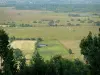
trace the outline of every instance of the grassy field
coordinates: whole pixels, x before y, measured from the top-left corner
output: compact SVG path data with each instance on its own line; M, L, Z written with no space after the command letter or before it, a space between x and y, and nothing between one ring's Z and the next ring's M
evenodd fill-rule
M37 27L25 28L21 27L23 28L11 28L13 27L9 28L8 27L3 29L10 35L8 36L13 36L23 38L28 38L32 37L32 38L36 37L40 37L46 40L50 40L54 39L61 40L80 40L84 37L88 35L89 31L92 31L94 35L95 34L99 32L99 30L98 32L99 26L74 26L72 27Z
M55 40L46 40L39 43L40 44L45 44L49 46L47 46L38 48L38 50L40 54L44 59L45 57L45 60L47 60L51 58L52 56L56 55L60 55L64 57L67 57L68 53L67 49L64 47L63 46L59 41Z

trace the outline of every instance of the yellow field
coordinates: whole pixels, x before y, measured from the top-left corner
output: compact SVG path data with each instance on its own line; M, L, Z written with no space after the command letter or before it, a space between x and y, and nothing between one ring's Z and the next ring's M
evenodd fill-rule
M25 54L25 58L29 60L29 58L30 60L32 56L35 49L35 45L36 41L24 40L15 40L17 41L13 41L11 44L11 45L14 49L18 49L17 48L21 50L23 54L24 56ZM27 62L29 62L28 60Z
M82 40L60 40L60 43L64 45L66 47L64 48L71 49L73 54L74 55L68 55L68 58L72 58L70 59L74 58L72 59L79 58L81 60L83 60L83 54L82 56L80 50L81 50L79 46L79 45L81 41Z

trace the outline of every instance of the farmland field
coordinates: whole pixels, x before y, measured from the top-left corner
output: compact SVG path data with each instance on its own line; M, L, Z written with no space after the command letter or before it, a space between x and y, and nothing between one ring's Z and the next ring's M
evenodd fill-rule
M18 41L20 40L15 40L17 41L13 41L11 44L11 45L14 49L18 49L17 48L21 50L26 59L29 59L27 60L31 59L32 56L35 49L35 45L36 41L23 40ZM29 62L28 60L27 62Z
M84 12L86 13L79 12L75 12L71 13L73 12L68 13L70 12L64 13L57 13L52 11L48 11L34 10L16 10L16 9L12 7L7 7L9 8L5 7L7 8L0 8L0 13L3 15L0 15L4 18L0 18L0 23L4 23L13 22L17 25L16 26L20 24L30 24L34 26L48 26L48 22L49 21L52 20L56 21L58 20L60 21L56 23L59 27L59 25L63 25L67 26L70 22L72 26L73 25L80 25L84 26L83 25L87 26L94 25L94 22L96 22L100 20L100 17L92 14L95 14L92 12ZM86 15L84 16L79 16L77 17L69 16L69 14L75 14ZM80 21L77 20L81 19L80 20ZM46 21L44 20L48 20L48 21ZM33 22L36 21L36 23ZM88 22L91 21L93 22Z
M49 47L51 46L40 48L39 47L39 52L45 59L49 59L52 56L56 54L60 54L65 56L66 57L73 57L68 55L68 49L72 49L72 52L75 54L73 55L75 58L79 58L81 59L80 49L79 46L80 40L88 35L89 31L93 31L92 32L94 35L99 32L98 30L100 26L95 25L95 22L100 21L100 16L96 15L92 15L95 14L95 13L98 14L97 12L84 12L86 13L78 12L74 12L58 13L51 11L32 10L16 10L15 8L11 7L3 7L1 8L0 9L0 14L2 14L0 20L0 26L3 26L3 29L8 33L9 37L16 36L14 37L21 38L41 38L45 41L40 42L40 43L53 45L55 46ZM29 57L32 55L33 50L31 50L27 52L27 50L22 50L25 55L29 52L29 55L26 56ZM52 27L54 26L49 26L49 21L51 21L51 20L55 21L57 25L58 26ZM21 24L29 24L33 26L31 27L22 27L18 26ZM74 16L69 16L69 14L79 14L84 16L72 17ZM10 27L8 26L12 24L16 25L14 26L16 27ZM26 46L27 47L26 49L31 48ZM32 44L33 48L34 47L33 45L35 44Z
M39 43L40 44L46 44L48 46L38 48L38 50L41 56L47 60L51 58L52 56L56 55L60 55L64 57L67 57L68 53L67 49L65 47L64 48L62 44L60 44L60 42L56 40L48 40L50 41L47 40Z
M3 29L8 33L10 37L13 36L21 38L29 38L40 37L46 40L50 40L54 39L61 40L80 40L84 37L88 35L89 31L92 31L94 35L95 34L99 32L98 30L99 26L71 26L73 27L70 26L68 27L32 27L22 28L24 27L17 28L7 27Z
M79 40L60 40L60 43L64 45L66 49L71 49L73 51L71 52L75 54L73 54L74 58L80 58L78 59L83 60L83 55L81 55L80 49L79 45L81 41ZM70 55L69 54L69 56L70 56Z

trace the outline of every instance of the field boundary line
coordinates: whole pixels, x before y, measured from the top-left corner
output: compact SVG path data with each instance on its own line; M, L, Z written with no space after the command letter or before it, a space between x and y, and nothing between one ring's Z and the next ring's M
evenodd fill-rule
M68 48L66 48L59 40L55 40L58 41L68 52Z

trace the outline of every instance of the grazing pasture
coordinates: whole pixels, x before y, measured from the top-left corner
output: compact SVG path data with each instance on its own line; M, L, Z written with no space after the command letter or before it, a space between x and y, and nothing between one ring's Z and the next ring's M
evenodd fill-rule
M80 40L84 37L88 35L89 31L92 31L94 35L95 34L99 32L98 30L99 26L69 26L67 27L29 27L25 28L21 27L20 28L8 27L4 28L4 30L8 33L10 37L13 36L20 38L31 38L40 37L44 39L45 40L51 40L55 39L60 40Z

